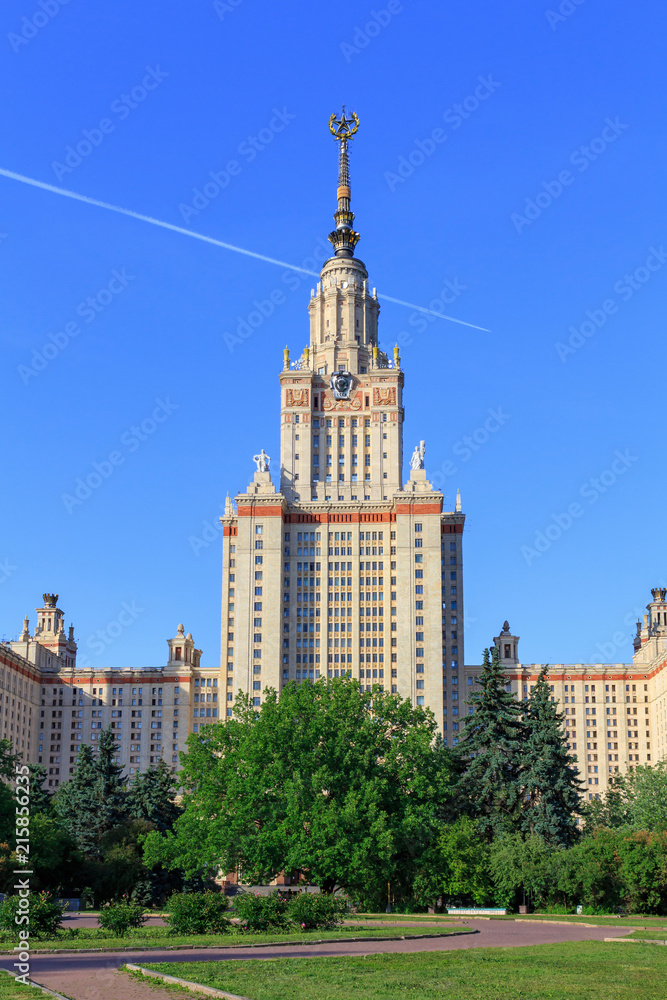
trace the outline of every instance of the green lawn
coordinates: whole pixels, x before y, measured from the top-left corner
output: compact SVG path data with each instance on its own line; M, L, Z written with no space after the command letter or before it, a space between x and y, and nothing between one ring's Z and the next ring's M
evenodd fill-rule
M13 977L0 969L0 1000L30 1000L44 1000L45 994L36 988L24 986L22 983L16 983Z
M655 929L651 928L635 931L625 936L631 938L646 939L667 940L667 927L660 929Z
M223 934L195 935L188 936L170 935L167 927L154 927L132 931L122 938L115 937L96 928L80 928L76 936L65 934L54 939L32 941L32 951L47 950L66 950L124 948L136 950L142 948L188 946L194 948L202 946L237 947L241 944L274 944L279 942L304 943L315 940L346 940L350 938L367 938L380 939L399 935L407 937L418 935L444 934L464 931L468 928L453 925L421 928L382 927L374 928L347 925L332 931L323 931L276 933L244 933L238 930ZM8 938L0 943L0 954L12 953L13 941Z
M667 917L661 917L648 915L632 915L621 918L610 916L546 914L537 914L525 915L511 914L504 916L494 916L489 919L508 921L516 920L547 921L563 921L575 923L595 924L601 926L664 927L667 931ZM448 922L457 921L467 922L476 918L471 916L463 917L450 916L445 914L395 914L389 915L381 914L357 914L354 919L380 921L436 921L443 920Z
M380 1000L475 1000L653 1000L666 1000L667 950L647 945L624 950L602 942L579 942L566 944L523 947L519 949L480 949L435 953L376 955L366 957L260 960L236 962L160 963L147 966L152 969L258 1000Z

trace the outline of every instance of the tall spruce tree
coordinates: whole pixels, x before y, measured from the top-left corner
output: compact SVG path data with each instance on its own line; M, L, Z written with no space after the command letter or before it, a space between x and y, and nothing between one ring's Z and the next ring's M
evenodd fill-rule
M74 774L68 782L61 786L54 797L54 806L66 829L84 855L88 857L96 857L100 856L97 823L98 815L97 811L98 801L97 792L98 778L97 765L91 747L84 744L80 749Z
M151 765L146 772L137 774L129 790L127 801L128 813L130 817L147 821L153 824L154 828L162 834L172 829L174 823L182 811L175 803L175 777L164 760L160 759L157 765Z
M524 804L521 829L527 834L538 834L550 847L570 847L578 835L575 813L581 808L579 772L567 749L566 736L562 728L563 716L552 701L547 676L548 667L544 666L525 706L524 721L526 732L522 763Z
M111 729L106 729L101 734L99 738L97 762L101 821L105 831L115 826L127 817L127 798L126 785L128 780L127 776L123 776L123 765L115 763L115 756L119 752Z
M125 785L127 778L122 776L123 767L115 763L114 758L116 751L113 735L109 729L101 733L97 758L89 746L83 745L80 750L76 769L72 779L60 788L55 797L54 805L66 828L83 854L90 858L98 858L102 855L101 842L104 834L124 820L127 814Z
M482 674L479 683L482 689L469 697L476 711L466 718L464 735L458 747L463 766L459 784L471 815L476 819L481 833L488 841L505 832L514 832L519 828L521 820L521 769L522 746L525 736L521 705L507 689L507 681L499 659L499 652L496 647L484 650Z
M30 804L32 813L38 813L49 812L52 798L52 794L47 791L43 786L45 781L47 772L45 766L38 764L28 764L30 788Z

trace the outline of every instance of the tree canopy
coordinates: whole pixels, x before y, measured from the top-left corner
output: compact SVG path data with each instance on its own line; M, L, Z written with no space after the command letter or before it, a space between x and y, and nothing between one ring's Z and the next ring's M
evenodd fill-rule
M164 862L193 872L204 864L239 871L247 881L269 881L282 871L295 873L329 891L340 887L376 896L386 892L387 883L409 886L419 858L438 835L439 813L447 797L451 767L450 752L437 737L434 716L404 700L375 688L371 697L351 678L286 686L279 699L275 691L267 691L258 712L248 698L240 699L233 720L190 735L182 773L184 814L176 821L173 835L148 834L145 851L146 863Z

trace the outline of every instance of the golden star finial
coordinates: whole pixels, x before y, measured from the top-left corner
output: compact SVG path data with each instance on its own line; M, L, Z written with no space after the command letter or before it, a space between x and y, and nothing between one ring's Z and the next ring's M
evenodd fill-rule
M356 113L352 112L350 117L346 117L345 105L343 105L341 116L338 119L335 114L332 114L329 120L329 127L332 134L337 141L344 139L349 140L355 135L359 127L359 120Z

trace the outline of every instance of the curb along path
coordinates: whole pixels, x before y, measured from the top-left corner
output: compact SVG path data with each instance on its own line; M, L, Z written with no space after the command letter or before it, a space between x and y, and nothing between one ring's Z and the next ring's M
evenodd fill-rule
M265 945L249 948L221 948L145 952L138 949L133 953L40 954L32 956L30 977L32 981L74 1000L174 1000L174 992L143 983L117 970L127 961L137 965L156 962L219 961L291 958L343 957L363 955L443 951L485 947L516 947L570 941L604 940L609 934L609 927L587 927L505 921L482 922L472 919L469 925L479 933L470 934L405 938L390 941L365 938L357 942L324 942L320 944L279 946ZM0 955L0 966L10 970L12 957ZM618 927L618 937L629 932L626 927Z

